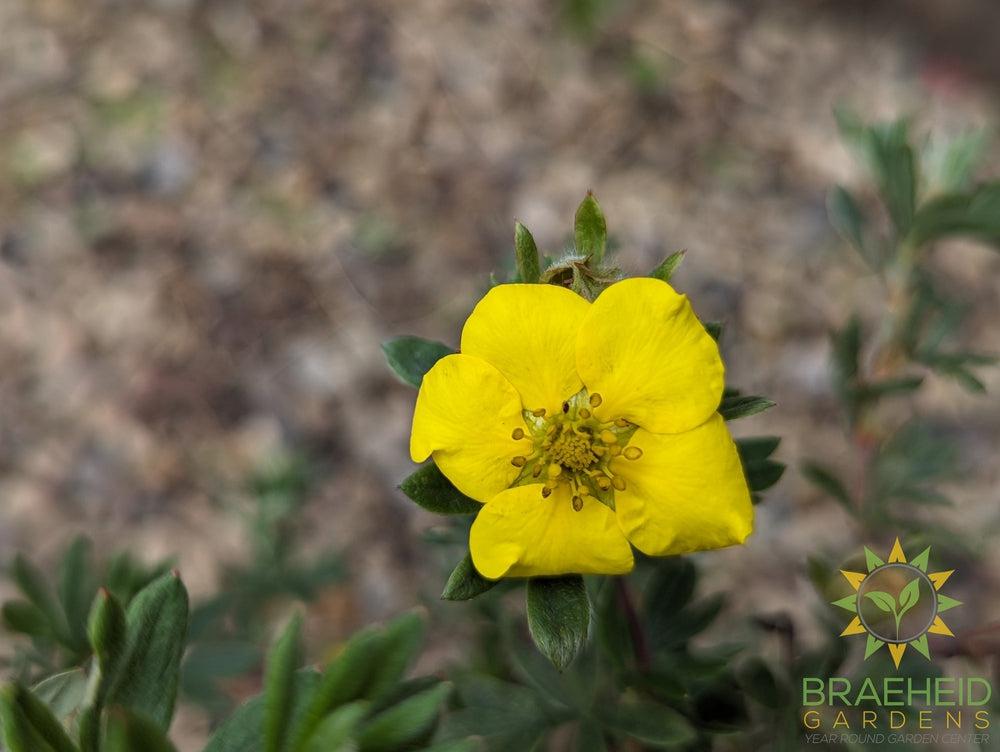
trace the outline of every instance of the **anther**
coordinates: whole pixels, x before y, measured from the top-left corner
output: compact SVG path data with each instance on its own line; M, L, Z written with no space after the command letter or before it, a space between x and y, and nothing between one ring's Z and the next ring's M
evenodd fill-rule
M562 471L562 467L558 464L554 463L548 466L547 470L547 474L549 478L553 479L558 478Z
M546 486L541 489L541 494L543 498L547 498L551 495L552 491L552 489Z
M568 413L570 407L568 402L563 402L562 405L562 412L564 413Z
M606 491L610 489L612 484L611 480L605 476L602 475L597 477L595 481L597 485L602 491Z
M625 428L629 426L629 422L623 418L617 418L614 423L617 427L621 428Z
M513 440L520 440L525 437L525 433L522 428L518 427L513 430L512 435Z
M601 432L600 437L601 441L608 445L617 444L617 438L614 433L606 429Z
M630 446L625 448L623 452L624 457L629 460L636 460L640 458L643 453L641 448L634 446Z
M573 496L572 501L573 510L578 512L582 510L583 506L583 499L579 496Z
M607 450L605 447L597 445L592 445L590 450L593 454L599 458L603 456Z
M589 402L591 407L595 408L601 405L603 400L599 393L595 393L590 395Z
M608 449L612 457L616 457L622 453L622 449L620 445L614 444Z
M533 411L532 410L532 415L535 417L544 417L546 413L546 409L544 408L540 408Z
M537 464L532 471L532 478L538 478L541 474L543 468L541 464Z
M591 411L586 408L581 408L578 412L579 417L583 419L588 419L591 415Z
M516 456L511 460L511 464L516 467L522 467L527 463L527 458L523 456Z
M624 491L626 488L626 483L624 479L619 476L615 476L611 482L615 489L619 491Z

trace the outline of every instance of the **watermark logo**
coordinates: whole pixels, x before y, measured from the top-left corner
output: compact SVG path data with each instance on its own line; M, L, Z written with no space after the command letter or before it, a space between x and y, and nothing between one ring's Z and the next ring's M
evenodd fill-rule
M867 638L865 660L886 646L897 669L909 645L930 661L927 634L955 637L940 615L962 603L939 592L954 570L929 572L930 546L908 562L897 537L886 562L865 546L866 573L840 570L855 592L832 603L853 613L854 617L841 634L842 637L865 634Z

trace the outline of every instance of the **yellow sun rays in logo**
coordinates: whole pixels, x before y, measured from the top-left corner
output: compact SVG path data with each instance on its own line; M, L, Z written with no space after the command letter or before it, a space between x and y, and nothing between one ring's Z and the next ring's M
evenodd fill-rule
M851 612L855 615L840 636L866 634L865 660L887 644L897 670L909 644L929 661L930 657L927 634L955 636L942 618L942 613L962 603L938 592L955 570L927 573L930 547L908 562L897 537L886 562L865 546L867 573L840 570L855 592L832 603Z

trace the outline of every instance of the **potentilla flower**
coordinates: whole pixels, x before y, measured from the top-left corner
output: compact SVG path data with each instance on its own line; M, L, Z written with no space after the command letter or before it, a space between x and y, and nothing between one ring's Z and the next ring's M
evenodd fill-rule
M412 459L419 463L430 457L460 491L483 504L470 531L470 551L475 568L486 578L627 573L635 565L631 545L653 557L741 544L752 530L753 510L737 449L718 411L725 375L717 344L697 319L686 297L661 280L634 277L611 285L592 304L567 288L538 284L510 284L494 287L475 308L463 328L460 353L444 357L424 376L416 404L410 447Z

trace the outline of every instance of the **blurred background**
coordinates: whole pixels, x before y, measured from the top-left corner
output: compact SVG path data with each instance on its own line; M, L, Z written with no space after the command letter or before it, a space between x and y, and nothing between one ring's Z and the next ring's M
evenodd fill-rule
M877 317L883 289L828 225L825 196L833 183L865 184L838 137L832 108L847 104L870 120L911 114L927 145L997 123L1000 87L1000 6L991 0L849 2L742 0L566 0L562 2L239 0L0 0L0 560L19 550L52 564L75 534L90 535L101 555L126 547L148 562L172 556L197 600L228 589L234 571L252 571L264 581L289 558L307 562L291 573L313 601L306 627L317 644L330 644L362 624L397 613L440 591L441 567L419 539L436 523L395 490L410 470L407 443L414 392L388 373L379 346L389 336L410 332L456 345L461 325L491 273L509 270L514 218L526 223L543 249L558 254L570 241L573 211L588 188L602 203L622 267L643 274L672 250L689 250L675 281L705 319L727 322L723 350L733 382L780 405L733 430L784 437L779 455L792 468L758 511L758 528L748 546L706 559L709 587L731 587L733 566L742 573L734 606L801 613L805 630L815 593L804 574L806 557L844 544L849 518L804 481L794 467L807 455L849 470L852 457L829 377L829 333L857 309ZM996 534L1000 376L983 371L990 396L976 397L932 376L918 406L960 444L961 473L947 490L956 503L949 522L972 535ZM981 350L1000 353L1000 255L959 241L936 258L942 282L971 306L963 336ZM180 748L194 750L209 728L208 714L188 705L174 727ZM1000 620L996 598L977 603L971 621ZM445 638L423 660L433 668L457 648ZM1000 149L991 147L977 175L998 175ZM981 565L1000 572L995 550Z

